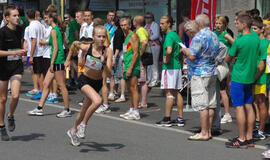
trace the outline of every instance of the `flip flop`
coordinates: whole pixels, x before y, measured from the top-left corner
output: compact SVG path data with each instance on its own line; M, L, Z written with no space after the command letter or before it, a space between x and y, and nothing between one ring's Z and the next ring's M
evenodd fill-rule
M211 138L205 138L207 139L200 137L202 136L198 133L192 136L188 137L188 140L195 141L207 141Z

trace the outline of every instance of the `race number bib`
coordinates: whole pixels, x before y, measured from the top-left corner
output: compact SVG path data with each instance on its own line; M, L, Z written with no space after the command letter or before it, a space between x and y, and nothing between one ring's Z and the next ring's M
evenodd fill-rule
M15 55L10 55L8 56L7 57L7 61L13 61L21 59L21 56ZM14 51L19 49L8 49L8 51Z
M90 68L94 70L102 70L103 65L100 60L101 59L98 59L94 57L87 55L86 60L86 61L85 65Z

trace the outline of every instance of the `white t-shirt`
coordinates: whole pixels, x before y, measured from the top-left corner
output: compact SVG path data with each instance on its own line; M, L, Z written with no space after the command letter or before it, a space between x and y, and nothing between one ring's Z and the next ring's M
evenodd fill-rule
M40 22L36 20L35 20L31 22L30 21L29 28L29 38L31 41L32 43L32 38L36 38L37 40L36 49L35 49L33 57L39 57L43 56L43 47L39 45L39 41L43 39L44 35L44 28Z
M49 25L45 24L44 26L43 24L44 30L44 36L43 40L48 42L49 40L50 35L51 33L52 27ZM51 46L49 45L44 45L43 48L43 58L50 58L51 48Z
M92 38L93 32L93 22L90 24L88 25L86 22L82 24L80 32L80 38L79 36L80 40L82 37L88 38Z
M5 25L4 20L2 20L1 23L0 28L4 27Z
M28 26L25 28L24 39L27 43L27 49L28 49L27 53L27 57L30 57L30 53L31 43L31 39L29 39L29 26Z

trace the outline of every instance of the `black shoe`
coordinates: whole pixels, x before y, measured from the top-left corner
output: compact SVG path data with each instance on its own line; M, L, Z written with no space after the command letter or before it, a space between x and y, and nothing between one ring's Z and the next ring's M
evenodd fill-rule
M7 133L5 126L4 128L0 128L0 132L1 140L4 141L9 141L9 137Z
M222 130L220 129L212 129L211 134L214 136L218 136L222 134Z
M166 121L165 116L161 121L157 122L156 125L162 127L168 127L172 126L172 121L171 120L167 120Z
M8 117L8 131L13 132L15 129L15 121L14 117Z
M230 142L226 142L225 144L227 148L238 148L247 149L248 148L248 144L247 141L241 142L239 139L239 138L235 139L234 140Z
M173 126L178 126L183 127L185 124L184 119L176 118L178 119L173 120L172 123Z

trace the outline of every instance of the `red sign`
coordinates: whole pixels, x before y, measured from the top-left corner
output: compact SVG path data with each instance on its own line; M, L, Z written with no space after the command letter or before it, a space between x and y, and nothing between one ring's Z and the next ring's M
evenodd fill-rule
M214 23L216 15L216 9L217 1L215 0L192 0L191 7L191 19L194 20L196 16L197 15L201 14L205 14L209 16L210 20L210 28L213 29L214 27Z

